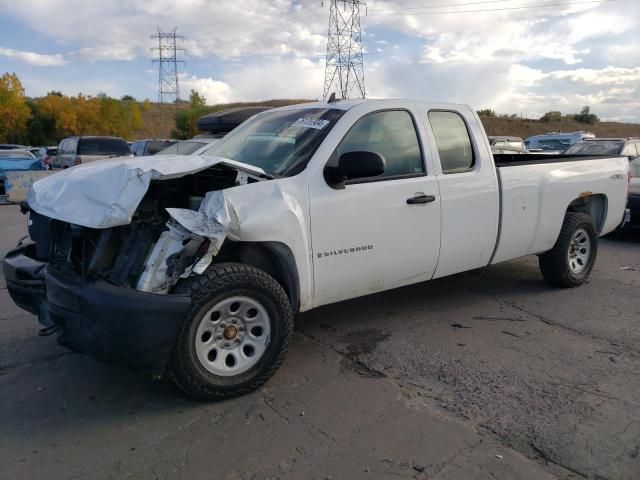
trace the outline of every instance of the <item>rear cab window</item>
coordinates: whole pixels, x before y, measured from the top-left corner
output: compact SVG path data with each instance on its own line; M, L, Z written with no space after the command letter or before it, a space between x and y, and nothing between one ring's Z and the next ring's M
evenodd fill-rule
M428 113L429 121L434 135L443 173L448 174L462 173L470 171L475 167L476 161L471 139L465 121L458 112L433 110Z

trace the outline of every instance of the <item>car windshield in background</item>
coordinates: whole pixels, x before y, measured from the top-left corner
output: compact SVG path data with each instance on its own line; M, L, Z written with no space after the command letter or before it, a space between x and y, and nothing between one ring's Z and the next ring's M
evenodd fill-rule
M0 158L6 158L18 160L29 159L37 159L30 152L22 151L9 150L0 151Z
M257 167L269 174L279 176L296 174L304 168L328 133L345 111L336 109L296 109L290 110L270 111L257 115L231 132L221 141L205 151L203 155L219 156Z
M159 151L153 154L166 155L176 154L183 155L189 155L201 148L207 144L206 142L192 141L181 141Z
M131 152L127 143L123 140L115 138L80 138L77 154L80 155L94 155L115 156L130 155Z
M624 145L624 142L616 141L588 141L575 144L568 148L564 153L568 155L618 155L621 151Z
M149 141L146 154L149 155L153 155L176 143L175 141L151 140L153 141Z

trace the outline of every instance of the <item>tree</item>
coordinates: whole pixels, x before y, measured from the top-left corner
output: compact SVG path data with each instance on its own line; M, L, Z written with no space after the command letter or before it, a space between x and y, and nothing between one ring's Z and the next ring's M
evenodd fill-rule
M478 116L483 117L496 117L496 113L494 110L490 109L484 109L477 111Z
M133 96L126 94L127 95L123 95L121 98L122 101L135 101L135 98Z
M175 116L175 120L176 130L172 131L172 136L179 139L186 139L191 138L198 133L197 128L197 122L198 118L207 113L209 109L206 106L206 98L200 94L195 90L191 90L189 101L189 107L186 109L183 108L176 111Z
M580 113L575 115L574 118L577 121L582 123L593 124L598 123L599 119L596 114L590 113L590 106L584 106Z
M206 100L204 96L202 95L197 91L192 89L190 93L189 102L192 109L202 108L206 107Z
M0 79L0 141L4 142L17 141L26 132L27 122L31 116L31 111L25 100L24 89L16 74L4 73Z
M550 111L545 113L541 118L540 116L540 121L546 122L557 121L561 121L562 119L562 113L558 111Z

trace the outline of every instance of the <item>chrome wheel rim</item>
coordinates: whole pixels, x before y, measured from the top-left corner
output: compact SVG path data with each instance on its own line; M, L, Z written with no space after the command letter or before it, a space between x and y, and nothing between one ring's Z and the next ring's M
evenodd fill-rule
M268 312L262 304L254 299L246 296L235 296L222 300L216 304L203 315L198 326L195 338L195 348L198 359L204 368L215 375L224 376L232 376L240 374L248 370L256 364L265 353L270 337L270 322Z
M581 274L588 266L591 253L591 241L587 232L583 229L578 229L571 238L568 253L568 265L571 272L575 274Z

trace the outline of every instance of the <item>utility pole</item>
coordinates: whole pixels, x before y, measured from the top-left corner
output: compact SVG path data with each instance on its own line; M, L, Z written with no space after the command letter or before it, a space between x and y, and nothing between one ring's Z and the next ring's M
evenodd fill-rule
M171 32L163 32L157 27L158 33L150 37L158 42L158 46L151 49L158 52L158 58L151 61L158 64L159 68L158 87L158 103L177 103L180 99L178 75L178 63L184 63L184 60L178 59L178 52L183 53L185 49L177 46L178 40L183 42L185 37L176 34L177 27Z
M366 98L366 93L364 79L364 73L360 19L361 7L364 6L366 15L366 3L360 0L330 0L330 8L323 99L327 98L330 93L335 90L342 99L350 98L355 89L357 97Z

